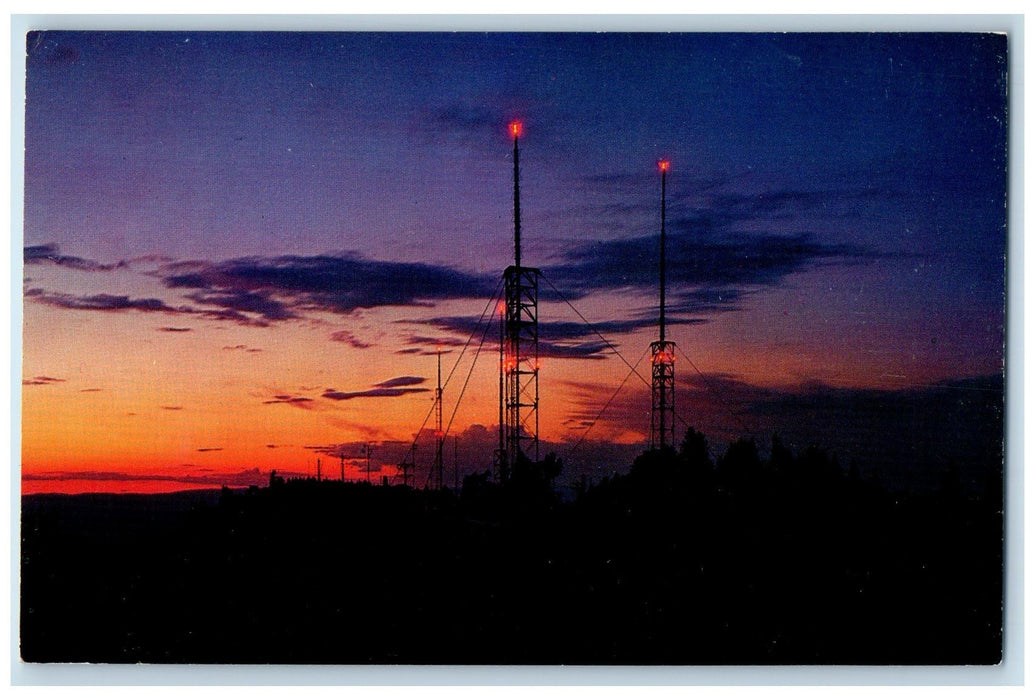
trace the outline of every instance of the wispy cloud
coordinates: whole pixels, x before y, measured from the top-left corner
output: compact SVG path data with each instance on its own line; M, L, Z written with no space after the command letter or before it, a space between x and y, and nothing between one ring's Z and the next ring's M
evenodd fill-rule
M65 382L65 379L41 375L35 377L23 379L21 383L25 386L40 386L51 385L57 383Z
M187 327L174 327L166 326L156 329L161 332L170 333L180 333L189 332L194 329Z
M295 396L284 394L278 394L271 399L263 402L264 405L285 404L304 409L308 409L312 407L313 398L301 396Z
M364 349L372 347L372 345L361 340L352 333L346 330L340 330L331 334L330 339L335 342L344 343L356 349Z
M110 312L136 311L146 313L159 313L194 316L208 319L231 322L242 325L265 326L270 325L261 319L256 319L231 309L202 309L188 305L172 306L159 298L134 298L124 295L99 294L93 295L76 295L65 293L47 291L40 288L32 288L25 291L24 295L26 299L53 307L75 310Z
M42 265L47 264L82 271L94 272L99 271L109 271L126 266L126 261L121 261L114 263L103 263L80 257L60 254L59 247L53 243L39 245L25 246L23 252L25 265Z
M559 359L573 358L580 359L604 359L613 352L614 337L641 329L655 327L658 317L642 315L633 319L603 321L590 323L567 321L540 321L538 325L539 333L539 357ZM478 318L471 316L452 316L429 319L421 322L451 333L464 336L481 335L477 331L486 332L486 323L493 327L499 320L485 320L479 325ZM433 349L441 345L464 346L464 341L457 338L442 338L423 336L410 336L407 344L424 346L396 352L407 354L434 354ZM704 323L704 319L672 317L671 325L693 325ZM416 321L402 321L406 323L416 323Z

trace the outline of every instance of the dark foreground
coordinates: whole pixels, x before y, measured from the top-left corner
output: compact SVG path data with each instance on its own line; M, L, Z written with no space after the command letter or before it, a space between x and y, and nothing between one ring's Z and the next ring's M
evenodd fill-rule
M560 503L546 487L555 464L520 475L504 490L482 478L468 478L462 494L302 480L250 492L190 493L167 496L32 496L23 498L21 657L31 662L589 664L987 664L1000 662L1002 643L1002 498L994 477L981 496L963 493L949 477L938 493L895 495L846 473L818 451L795 457L776 446L769 462L760 462L749 444L734 445L715 467L690 439L680 453L644 455L627 475L584 489L573 502Z

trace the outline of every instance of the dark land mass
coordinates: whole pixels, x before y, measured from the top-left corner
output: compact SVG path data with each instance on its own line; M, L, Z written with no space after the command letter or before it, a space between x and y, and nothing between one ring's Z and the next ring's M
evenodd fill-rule
M1003 538L1001 453L979 494L960 488L957 468L948 467L939 489L918 493L890 492L814 447L795 456L775 439L764 461L752 442L736 442L713 464L703 437L690 430L679 451L646 452L626 473L579 490L563 502L550 486L562 469L557 459L521 466L503 487L481 474L467 478L461 493L311 480L272 480L269 488L156 496L25 496L22 505L21 654L28 662L365 664L996 664L1002 658Z

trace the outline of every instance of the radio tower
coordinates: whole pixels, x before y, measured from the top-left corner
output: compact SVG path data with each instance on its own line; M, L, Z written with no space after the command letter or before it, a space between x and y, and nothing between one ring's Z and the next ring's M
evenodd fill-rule
M443 489L443 442L444 438L442 425L443 419L442 391L441 374L441 351L437 352L438 365L437 386L435 398L436 424L436 451L434 472L437 482L437 490Z
M675 382L674 365L675 343L665 339L665 218L666 176L670 166L668 160L661 160L658 164L661 175L661 223L660 246L660 287L659 340L651 342L652 368L651 449L661 449L674 446L674 390Z
M500 388L499 401L500 427L498 461L498 475L501 482L507 481L522 458L539 460L539 374L537 304L539 270L521 265L520 225L519 164L518 142L522 129L522 124L517 121L510 124L510 133L513 139L514 220L514 241L515 263L504 271L504 306L502 310L500 330Z

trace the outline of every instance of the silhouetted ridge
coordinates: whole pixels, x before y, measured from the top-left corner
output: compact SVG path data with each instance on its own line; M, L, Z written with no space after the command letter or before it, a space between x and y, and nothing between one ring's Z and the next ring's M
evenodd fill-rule
M960 489L950 468L936 493L892 493L817 447L794 453L775 435L764 457L753 441L736 441L714 460L705 436L690 429L678 448L646 452L624 474L577 486L572 500L561 500L554 489L564 467L556 457L519 463L507 483L499 484L487 473L467 476L461 492L275 477L267 488L193 497L23 497L22 654L27 661L226 663L705 664L990 664L1002 658L1002 515L993 475L985 498Z

